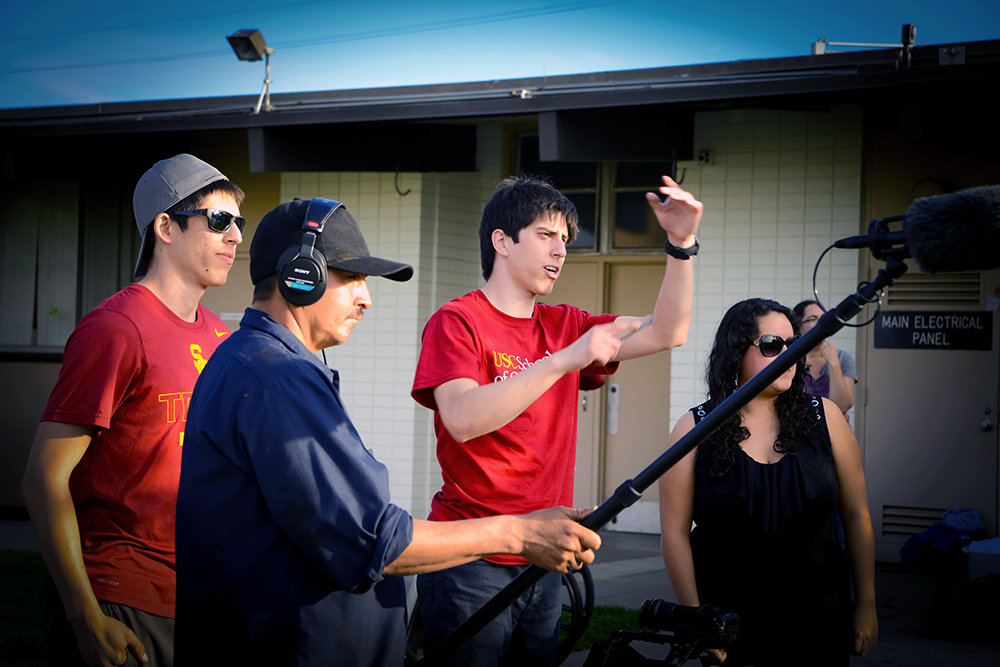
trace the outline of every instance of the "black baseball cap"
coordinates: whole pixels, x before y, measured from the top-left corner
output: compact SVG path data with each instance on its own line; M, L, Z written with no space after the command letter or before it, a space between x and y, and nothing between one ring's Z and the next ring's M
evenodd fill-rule
M413 274L413 267L408 264L371 256L358 224L342 203L327 218L322 232L316 240L315 247L326 259L327 266L339 270L371 276L380 276L400 282L409 280ZM278 261L287 249L301 244L303 223L311 200L296 199L283 203L264 216L254 234L250 249L250 276L253 284L279 271Z

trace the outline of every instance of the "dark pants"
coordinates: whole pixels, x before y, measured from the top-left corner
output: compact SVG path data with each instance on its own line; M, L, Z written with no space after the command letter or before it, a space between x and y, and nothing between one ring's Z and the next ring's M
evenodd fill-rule
M553 664L557 646L562 604L561 577L556 573L547 573L544 577L451 655L443 664L466 667L496 667L502 665L521 667L549 666ZM482 560L417 577L418 600L425 632L425 651L442 640L488 602L520 573L525 566L497 565Z
M174 620L149 613L123 605L99 601L100 608L106 615L121 622L132 630L143 644L150 660L143 664L129 650L125 664L131 667L171 667L173 663L173 648ZM43 581L41 593L43 620L43 630L46 662L50 667L75 666L84 664L78 649L76 636L68 620L58 592L51 578L47 576Z

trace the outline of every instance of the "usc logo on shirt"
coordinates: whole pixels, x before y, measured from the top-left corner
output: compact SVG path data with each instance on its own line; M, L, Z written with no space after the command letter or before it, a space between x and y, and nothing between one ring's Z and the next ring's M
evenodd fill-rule
M520 370L524 369L524 363L519 356L508 353L496 351L492 351L493 363L494 367L498 369L513 368Z
M550 352L546 351L543 357L535 361L531 361L518 355L494 350L489 353L493 361L493 367L495 374L493 380L495 382L499 382L514 376L519 372L537 363L546 357L551 356Z

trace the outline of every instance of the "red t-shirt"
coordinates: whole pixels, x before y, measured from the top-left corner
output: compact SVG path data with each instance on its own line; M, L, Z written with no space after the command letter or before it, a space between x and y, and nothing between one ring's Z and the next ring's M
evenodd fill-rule
M80 528L84 563L97 598L135 608L172 619L175 605L175 515L184 427L190 396L202 367L229 331L219 318L199 304L194 324L180 319L146 288L132 283L86 315L68 339L60 374L41 420L97 427L93 440L69 479Z
M433 497L429 519L443 521L507 514L522 514L557 505L572 506L576 440L576 402L579 389L579 371L565 375L515 419L498 430L463 443L457 443L443 426L433 395L433 388L455 378L470 378L481 384L503 381L549 355L568 346L595 325L615 320L613 315L595 316L572 306L536 304L532 318L514 318L496 309L478 289L444 305L426 324L411 396L420 404L434 410L438 460L442 470L444 486ZM523 564L526 560L508 554L487 559L496 563ZM586 372L613 373L619 364L613 362L606 367L590 367Z

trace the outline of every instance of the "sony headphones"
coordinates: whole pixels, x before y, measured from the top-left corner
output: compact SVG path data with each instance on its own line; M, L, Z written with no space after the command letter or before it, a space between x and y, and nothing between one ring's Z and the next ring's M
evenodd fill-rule
M279 257L276 268L279 275L278 287L284 299L294 306L307 306L318 302L324 294L327 283L327 261L323 254L315 248L317 237L322 234L325 223L337 208L343 205L339 202L321 198L314 198L310 201L301 229L301 240L299 245L290 247Z

